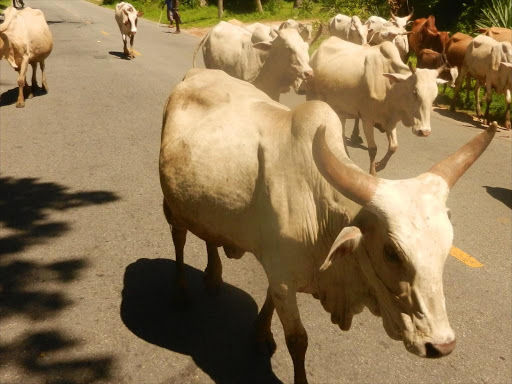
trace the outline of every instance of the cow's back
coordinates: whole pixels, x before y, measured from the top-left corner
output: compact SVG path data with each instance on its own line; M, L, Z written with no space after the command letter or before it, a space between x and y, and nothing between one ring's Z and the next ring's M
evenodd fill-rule
M447 59L450 65L458 67L460 69L463 63L464 58L467 48L472 40L471 36L458 32L450 37L446 47L446 53Z
M512 29L505 28L499 27L489 27L491 28L487 28L479 30L481 32L485 35L490 37L497 41L502 42L508 42L512 43Z
M251 41L252 35L247 29L224 22L220 22L219 24L212 28L203 46L203 55L206 68L213 69L219 69L224 71L233 77L250 82L254 80L260 71L262 64L252 48L253 42Z
M43 12L37 9L33 9L28 7L19 12L19 13L23 19L27 30L27 34L29 41L29 62L45 60L50 54L53 48L53 38L45 18Z

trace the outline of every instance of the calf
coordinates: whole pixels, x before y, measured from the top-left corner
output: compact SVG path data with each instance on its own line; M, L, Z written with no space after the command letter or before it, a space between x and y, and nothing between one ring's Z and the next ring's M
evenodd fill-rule
M115 18L117 22L122 36L123 42L123 51L126 56L130 58L135 58L133 47L134 37L137 32L137 26L138 18L144 14L141 12L137 12L135 8L130 4L125 2L121 2L116 5L115 14ZM128 50L127 46L128 42L128 37L130 41L130 49Z

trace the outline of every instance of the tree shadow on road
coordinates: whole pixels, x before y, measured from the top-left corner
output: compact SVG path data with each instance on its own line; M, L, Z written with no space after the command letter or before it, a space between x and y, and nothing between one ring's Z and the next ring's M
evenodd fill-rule
M257 315L257 304L247 293L229 284L224 284L218 296L209 296L203 288L203 272L188 266L185 268L191 301L187 309L182 310L176 305L175 288L175 262L167 259L140 259L127 267L124 276L124 287L122 295L121 317L125 325L137 336L148 342L178 353L191 356L197 366L205 372L218 384L229 383L282 383L271 370L270 356L257 353L252 344L253 324ZM165 382L189 382L193 373L185 370L170 378Z
M506 188L498 187L484 186L484 188L486 188L487 193L497 200L501 201L504 204L510 209L512 209L512 190Z
M80 278L81 273L89 266L85 258L75 257L60 261L43 261L30 259L22 253L29 248L53 241L73 228L66 222L52 219L52 213L113 202L119 199L114 193L105 191L86 191L72 192L66 187L52 182L42 182L34 178L0 177L0 325L14 319L26 328L14 339L9 333L9 328L4 328L2 337L9 342L0 342L0 369L7 368L29 381L35 378L40 382L55 384L67 383L72 384L91 383L108 378L113 357L77 358L62 358L60 352L82 343L67 336L59 329L35 331L32 326L37 327L41 322L50 320L74 302L66 295L66 286ZM15 326L14 330L20 331L20 326Z

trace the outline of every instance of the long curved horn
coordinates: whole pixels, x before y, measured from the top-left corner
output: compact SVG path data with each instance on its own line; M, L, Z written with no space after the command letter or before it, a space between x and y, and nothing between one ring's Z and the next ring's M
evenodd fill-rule
M397 18L397 16L393 14L393 13L390 9L390 13L393 20L396 20Z
M452 188L457 181L466 171L479 157L491 142L497 130L498 126L496 122L492 122L485 132L478 135L458 150L457 152L433 166L428 172L442 177L447 183L449 188Z
M364 206L371 201L377 187L378 179L360 170L348 157L343 159L337 159L328 147L325 136L326 126L323 125L318 128L313 141L313 158L320 172L327 180L331 185L348 198L359 204Z
M414 8L410 8L412 9L409 15L407 16L406 17L406 21L409 21L412 17L414 13Z
M321 22L319 25L319 28L314 38L309 41L308 44L311 46L319 39L323 31L323 26Z

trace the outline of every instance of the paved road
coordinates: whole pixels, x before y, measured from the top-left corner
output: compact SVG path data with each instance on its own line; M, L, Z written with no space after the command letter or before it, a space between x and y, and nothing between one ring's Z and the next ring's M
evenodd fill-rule
M204 244L189 234L186 254L194 304L189 311L179 312L173 304L174 257L169 231L161 211L161 196L157 168L162 110L165 99L190 66L192 53L198 38L173 34L151 22L141 21L134 48L141 54L133 62L118 58L122 47L112 12L82 1L28 0L29 4L45 11L56 45L47 65L50 93L27 101L25 109L16 109L12 102L15 74L5 61L0 62L0 92L3 96L0 111L0 384L65 383L127 383L131 384L212 383L291 383L293 372L280 324L275 316L273 328L279 348L272 359L256 354L250 347L251 325L264 298L266 281L261 268L250 254L241 260L224 260L226 284L218 297L209 297L201 288L206 258ZM445 267L445 290L449 316L459 342L454 354L442 360L422 360L406 352L402 345L387 338L380 322L366 311L355 319L351 332L341 333L315 299L304 295L299 297L301 313L310 341L307 357L307 370L311 383L511 383L511 253L511 156L510 133L500 132L485 154L456 185L449 199L455 233L454 244L484 265L475 269L450 256ZM399 130L400 148L382 175L393 179L418 175L480 131L471 124L434 113L432 135L427 139L416 138L404 128ZM353 159L366 169L369 160L364 149L350 148ZM288 94L283 100L291 106L303 99Z

